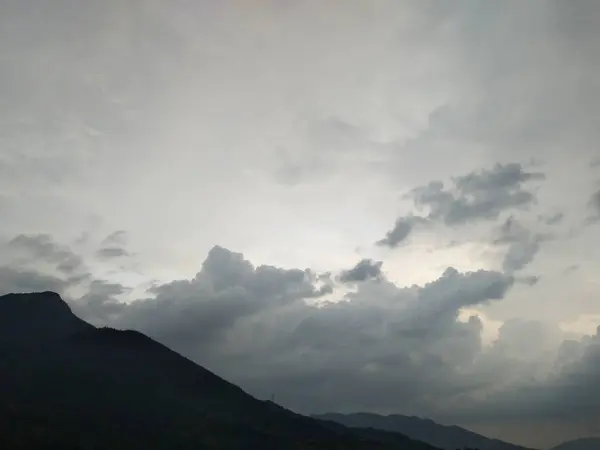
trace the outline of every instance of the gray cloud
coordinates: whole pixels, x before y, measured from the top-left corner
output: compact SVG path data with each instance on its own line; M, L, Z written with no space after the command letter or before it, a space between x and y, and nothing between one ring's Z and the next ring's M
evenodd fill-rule
M378 245L385 245L393 248L406 239L414 229L415 224L428 222L439 223L449 226L459 226L471 222L483 220L496 220L502 212L513 209L524 209L536 201L535 195L524 187L527 182L545 179L545 175L538 172L526 172L520 164L516 163L501 164L497 163L490 169L484 169L451 179L452 187L446 187L443 181L433 181L425 185L412 189L405 197L412 200L417 210L427 209L426 217L410 216L398 218L393 229L388 232L385 238L377 242Z
M541 278L539 275L529 275L525 276L515 276L515 283L521 283L527 286L534 286L539 283L539 282Z
M425 207L429 209L427 217L431 220L438 221L450 226L463 224L470 221L486 219L497 219L501 212L510 209L527 207L535 201L535 195L524 188L524 184L532 180L540 180L546 178L542 173L525 172L520 164L515 163L505 164L497 164L491 169L485 169L452 179L453 188L445 188L444 183L437 181L415 189L411 192L411 196L418 208Z
M79 316L84 318L89 322L97 326L102 326L110 323L114 323L127 307L126 303L119 300L118 297L128 292L128 289L121 284L108 282L104 280L95 279L90 282L86 294L75 300L71 299L71 304L75 313Z
M599 215L600 213L600 190L593 194L590 200L590 204Z
M510 215L501 226L498 232L498 236L493 241L494 244L506 247L506 252L503 262L503 270L508 273L513 273L522 269L530 263L531 263L541 247L541 242L545 239L541 234L532 232L520 224L515 217Z
M0 253L3 257L0 266L0 293L21 292L50 291L57 292L72 304L74 311L82 317L97 325L103 325L110 322L121 312L124 305L115 298L127 292L126 288L119 284L97 279L89 272L82 256L76 253L67 246L55 241L49 234L37 235L18 235L4 244Z
M376 242L377 245L382 246L386 246L391 248L395 248L409 237L416 225L428 223L426 219L416 216L409 215L411 216L399 217L391 230L386 233L386 237Z
M210 344L220 337L241 318L255 314L264 309L287 305L303 299L317 298L329 292L331 287L325 285L320 288L316 287L317 276L311 272L297 269L286 270L264 265L255 267L238 253L217 246L212 248L202 266L202 270L191 280L181 280L157 286L151 289L156 298L149 300L138 300L129 305L119 321L119 325L139 329L175 346L188 348L195 346L201 348Z
M575 355L568 357L572 360L564 364L561 371L556 384L562 388L554 398L558 400L557 412L561 412L566 416L574 413L578 415L591 414L597 418L600 416L598 405L600 401L600 394L597 389L597 381L600 377L600 327L598 327L595 335L577 343L579 348L575 348ZM578 362L574 357L579 353L583 355ZM572 349L561 349L565 353ZM567 408L563 408L567 402Z
M435 298L437 307L456 313L461 308L467 306L473 306L488 300L497 300L502 299L514 281L513 277L497 272L482 270L462 274L453 268L447 268L440 278L423 286L420 294L432 304Z
M99 258L104 259L118 258L130 255L128 251L124 248L118 247L105 247L97 250L96 254Z
M532 180L541 180L545 179L545 175L541 173L529 172L525 172L521 164L515 163L502 164L496 163L492 169L484 169L479 172L473 172L467 175L455 178L453 181L458 191L464 195L469 194L478 194L496 196L493 192L504 191L521 190L522 184Z
M540 242L537 238L530 241L516 244L514 243L509 246L508 251L503 262L503 270L510 273L523 269L527 265L532 262L535 256L538 252L540 248Z
M21 269L3 266L0 266L0 295L11 293L39 292L48 291L63 293L69 284L67 281L53 276L43 274L33 270Z
M516 421L514 415L518 413L518 420L540 422L544 420L557 421L560 427L583 424L589 435L598 434L597 424L600 417L600 397L595 386L600 375L600 366L598 358L600 354L600 329L593 336L587 336L580 340L566 339L560 333L540 324L530 323L519 325L520 331L513 328L503 334L493 349L501 353L506 366L502 367L494 363L495 370L505 377L512 373L512 378L520 381L504 389L495 390L485 401L476 402L462 412L468 416L471 423L485 422L508 423ZM515 361L524 362L530 369L525 373L515 370ZM530 345L534 342L543 344ZM557 351L556 342L560 343Z
M127 232L123 230L118 230L111 233L101 241L100 247L96 252L96 256L102 260L107 260L129 256L132 256L126 248L127 238Z
M379 278L382 273L381 271L382 261L374 261L370 259L364 259L360 261L351 269L343 271L340 275L340 280L345 283L352 282L359 282L374 278Z
M29 262L37 260L42 260L49 263L55 264L60 271L70 275L84 268L83 259L66 246L57 244L48 234L38 234L36 235L20 235L15 237L8 243L7 248L10 251L15 251L19 258Z

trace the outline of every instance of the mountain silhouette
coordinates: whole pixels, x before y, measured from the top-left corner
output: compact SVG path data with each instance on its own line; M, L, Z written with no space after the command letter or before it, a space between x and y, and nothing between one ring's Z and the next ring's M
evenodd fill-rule
M350 429L333 422L320 421L293 413L273 403L257 400L239 388L139 332L95 327L76 317L57 293L45 292L26 294L9 294L0 298L0 449L145 449L326 449L435 450L433 446L412 440L404 435L373 430Z
M578 439L566 442L552 448L551 450L596 450L600 449L600 440L599 436L594 438L586 438Z
M476 448L480 450L524 450L526 448L498 440L488 438L457 426L446 426L438 424L431 420L411 416L395 415L388 416L366 413L345 414L329 413L321 415L314 415L313 418L337 422L348 427L369 428L402 434L419 441L425 442L441 449L452 450L466 448Z
M85 322L74 315L67 304L63 301L59 295L53 292L44 292L33 294L10 294L0 297L0 343L13 342L17 344L22 344L28 342L38 342L48 339L58 338L86 330L93 329L93 326Z

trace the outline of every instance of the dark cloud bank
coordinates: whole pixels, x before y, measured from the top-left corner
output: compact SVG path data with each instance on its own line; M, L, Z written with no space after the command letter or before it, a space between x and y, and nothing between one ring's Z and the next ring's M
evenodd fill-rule
M52 275L25 268L3 266L0 270L2 292L51 289L62 293L80 316L93 322L140 330L243 386L258 397L267 398L274 394L280 403L302 412L349 411L394 412L429 416L457 423L496 423L508 420L576 420L596 415L600 409L600 395L596 385L600 375L600 332L580 340L565 340L558 328L537 322L507 321L501 328L498 340L489 348L483 348L481 338L482 323L475 315L464 322L458 319L461 308L501 301L518 280L508 273L482 270L464 273L449 267L438 279L422 286L399 287L386 279L380 262L364 260L338 276L339 281L351 283L356 287L338 302L322 301L337 285L329 276L305 270L253 265L240 254L217 246L210 251L195 278L153 286L148 297L125 304L118 298L128 290L119 284L84 276L83 269ZM8 247L19 246L58 267L77 260L67 247L58 245L47 236L21 236L9 242ZM86 293L78 297L69 292L84 283ZM504 224L504 238L510 241L513 224Z

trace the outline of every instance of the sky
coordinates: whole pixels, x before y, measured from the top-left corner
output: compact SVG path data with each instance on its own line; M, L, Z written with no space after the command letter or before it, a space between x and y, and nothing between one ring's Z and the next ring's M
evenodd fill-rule
M600 148L600 82L600 4L592 0L480 2L476 1L306 0L191 1L187 0L3 0L0 9L0 293L51 290L59 292L77 314L94 324L141 330L256 395L303 413L372 411L429 417L525 445L545 447L576 437L600 435Z

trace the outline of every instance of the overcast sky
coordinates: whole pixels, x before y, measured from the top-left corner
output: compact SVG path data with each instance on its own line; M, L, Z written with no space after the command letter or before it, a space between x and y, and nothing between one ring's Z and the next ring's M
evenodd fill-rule
M138 328L262 398L276 397L278 403L303 413L372 411L427 416L527 445L546 446L569 438L600 434L600 152L600 4L594 0L478 2L474 1L310 0L191 1L187 0L2 0L0 14L0 292L56 289L70 302L76 313L95 324Z

